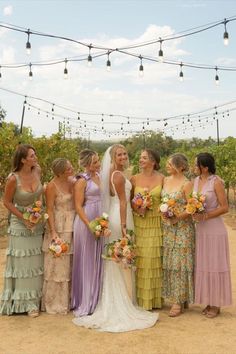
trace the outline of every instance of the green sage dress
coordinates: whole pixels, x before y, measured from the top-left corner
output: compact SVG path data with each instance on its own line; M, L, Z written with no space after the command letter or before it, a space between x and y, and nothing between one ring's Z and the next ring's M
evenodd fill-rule
M137 304L147 310L150 310L154 308L161 308L162 306L161 292L162 282L162 239L161 218L159 210L161 190L161 185L158 185L149 192L152 197L153 204L152 206L152 210L147 210L144 217L139 216L134 213L134 220L136 240L137 250L136 288ZM140 192L140 194L144 192L142 187L136 186L134 192L135 195Z
M11 213L9 231L9 240L8 247L6 251L7 257L4 278L4 287L0 302L0 314L10 315L14 313L20 313L29 312L33 310L39 310L42 293L43 260L42 251L42 244L43 224L38 222L32 231L27 229L21 220ZM26 207L32 205L35 201L39 200L43 190L43 188L40 182L35 192L27 192L22 189L19 176L15 173L17 184L15 194L13 200L14 205L21 211Z

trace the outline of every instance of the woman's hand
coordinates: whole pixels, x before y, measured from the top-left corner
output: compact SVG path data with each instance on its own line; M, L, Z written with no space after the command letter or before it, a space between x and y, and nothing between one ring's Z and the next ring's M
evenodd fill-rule
M36 225L28 220L24 219L23 218L23 222L25 226L28 230L32 230L35 226Z
M192 219L197 222L204 221L206 220L207 216L207 214L205 213L196 213L192 215Z
M51 239L53 240L57 240L55 239L59 238L58 234L55 230L50 232L51 234Z

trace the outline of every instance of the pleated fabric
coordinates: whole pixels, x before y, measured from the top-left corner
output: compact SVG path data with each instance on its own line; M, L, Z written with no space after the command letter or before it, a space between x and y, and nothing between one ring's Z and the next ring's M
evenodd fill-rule
M162 307L161 291L162 283L162 236L161 219L159 211L161 186L157 186L150 191L153 203L152 210L147 210L144 218L134 213L134 220L136 240L137 250L136 290L137 302L139 306L147 310L149 310ZM136 185L134 194L143 193L143 188Z
M43 260L42 249L42 244L43 224L40 223L36 225L32 231L28 230L25 226L22 221L12 214L10 220L10 225L8 231L9 240L6 252L7 257L6 266L4 274L4 286L0 302L0 314L10 315L14 313L20 313L29 312L35 310L39 310L42 293ZM32 204L39 199L42 192L42 185L40 184L35 193L27 192L21 189L19 176L15 174L17 182L16 190L13 201L17 208L21 209Z
M227 231L221 217L220 216L196 223L196 255L195 278L195 303L220 307L223 306L228 306L232 304L232 294L230 270L230 263L228 239ZM217 176L211 175L203 187L202 193L206 195L206 211L211 211L218 207L218 200L214 188L214 184ZM198 191L199 176L194 181L194 190Z

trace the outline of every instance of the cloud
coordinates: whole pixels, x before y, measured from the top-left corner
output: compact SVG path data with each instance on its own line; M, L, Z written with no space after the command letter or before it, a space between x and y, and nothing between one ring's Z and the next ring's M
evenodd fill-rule
M4 16L11 16L13 12L13 6L11 5L7 5L9 6L5 6L3 9L3 12Z

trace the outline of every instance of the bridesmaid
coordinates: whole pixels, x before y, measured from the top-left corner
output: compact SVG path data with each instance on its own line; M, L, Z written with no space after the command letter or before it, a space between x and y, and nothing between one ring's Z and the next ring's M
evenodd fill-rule
M75 316L84 316L93 313L97 304L102 280L101 278L102 270L102 260L101 256L103 248L103 237L96 240L89 228L89 222L97 217L101 216L101 204L100 181L98 172L100 168L100 164L99 157L95 151L87 149L80 152L80 166L85 168L85 172L79 175L74 187L76 215L74 223L74 252L72 278L72 306Z
M195 279L195 302L199 304L203 304L207 305L203 312L206 317L211 318L216 317L220 312L220 306L228 306L232 304L232 296L230 272L230 267L228 238L227 231L222 220L221 215L228 211L228 205L223 182L220 178L215 175L215 161L213 156L208 153L201 153L196 156L195 173L199 175L194 181L194 191L202 193L206 196L206 212L203 214L196 214L192 217L197 221L196 228L196 256Z
M50 314L67 314L70 310L70 288L71 274L72 252L72 235L74 216L75 216L74 203L72 191L72 181L71 177L73 173L73 168L70 162L64 158L57 158L52 163L52 170L54 174L54 178L49 183L46 188L46 199L47 211L49 216L48 225L44 239L43 245L44 257L44 278L42 304L42 310ZM66 254L63 254L60 259L55 258L48 250L51 240L60 238L68 242L69 248Z
M175 153L168 159L166 167L169 177L164 178L164 184L162 192L162 198L171 199L176 200L176 215L170 219L163 218L163 291L162 289L163 298L171 302L172 306L168 316L175 317L181 314L184 306L188 308L188 303L193 303L193 278L194 256L194 226L191 217L186 213L185 208L187 200L192 189L192 184L184 175L188 168L188 160L183 154Z
M39 309L42 291L43 258L41 249L42 245L43 223L34 224L23 218L23 213L25 208L31 205L36 201L41 199L43 188L40 179L40 171L35 150L31 145L25 144L20 144L16 151L13 160L13 172L8 176L5 189L4 200L4 204L10 213L9 240L7 251L7 257L3 292L1 297L0 308L0 314L12 315L14 313L22 313L26 312L31 317L37 317L39 314Z
M162 276L162 265L161 254L162 240L161 219L159 211L160 199L161 192L164 176L158 172L160 160L159 154L151 149L146 149L142 151L139 162L142 172L131 177L131 181L133 188L133 194L144 193L145 189L151 194L153 203L152 210L147 210L144 217L138 215L138 208L137 210L133 204L134 212L134 221L137 250L137 254L136 287L136 293L138 305L149 311L154 308L161 308L162 304L161 296Z

